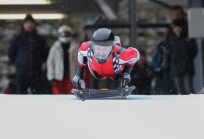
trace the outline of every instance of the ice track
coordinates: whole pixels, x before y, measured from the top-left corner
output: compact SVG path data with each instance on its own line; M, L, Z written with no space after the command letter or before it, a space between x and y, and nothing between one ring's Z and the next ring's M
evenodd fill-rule
M84 102L75 98L75 96L69 95L6 95L0 94L0 139L204 139L204 95L168 96L128 96L126 100L120 99L107 99L87 100Z

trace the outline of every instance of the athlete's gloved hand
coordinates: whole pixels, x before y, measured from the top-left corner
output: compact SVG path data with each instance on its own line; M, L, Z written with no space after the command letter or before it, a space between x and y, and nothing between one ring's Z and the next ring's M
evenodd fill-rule
M72 84L76 87L78 88L80 85L79 80L83 80L76 74L72 80Z
M121 74L120 81L120 87L122 88L126 87L129 82L130 82L131 78L129 73L125 72Z

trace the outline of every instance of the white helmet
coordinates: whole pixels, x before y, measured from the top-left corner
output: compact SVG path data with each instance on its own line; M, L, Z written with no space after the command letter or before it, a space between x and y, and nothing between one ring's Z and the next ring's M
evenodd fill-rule
M60 41L60 42L65 43L66 43L70 42L72 33L72 31L71 27L66 25L63 25L59 27L58 32L58 37Z

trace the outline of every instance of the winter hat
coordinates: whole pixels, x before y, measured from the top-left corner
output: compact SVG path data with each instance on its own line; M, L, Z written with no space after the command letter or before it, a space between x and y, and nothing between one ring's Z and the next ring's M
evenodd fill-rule
M174 27L178 26L183 28L186 24L185 20L183 19L177 19L173 21L172 26L173 27Z
M66 25L63 25L59 27L58 32L58 37L61 42L66 43L70 41L71 39L72 31L71 27Z
M59 34L65 32L70 32L71 34L72 30L71 27L66 25L63 25L59 27L58 32Z
M146 52L145 51L140 49L141 50L138 50L140 55L146 56Z
M26 21L30 21L34 23L35 23L35 21L31 15L29 14L28 13L23 21L23 23L28 22Z

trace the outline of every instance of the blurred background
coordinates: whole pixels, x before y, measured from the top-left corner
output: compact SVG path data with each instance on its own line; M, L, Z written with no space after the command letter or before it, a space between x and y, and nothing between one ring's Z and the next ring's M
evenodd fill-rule
M0 91L2 94L9 82L8 76L15 72L15 68L9 61L7 54L10 40L20 32L26 14L31 14L36 22L37 32L46 39L47 44L50 48L58 37L58 28L64 24L68 25L72 28L75 40L80 44L84 41L90 40L95 30L102 27L106 27L111 29L115 35L120 36L121 44L125 48L129 46L145 50L148 62L151 62L156 52L156 48L159 42L164 41L166 38L168 27L171 26L172 21L171 12L171 7L174 5L181 5L186 14L186 20L191 8L202 8L204 4L203 0L73 0L37 0L33 1L23 0L0 0ZM199 50L195 60L196 73L193 80L196 94L203 88L203 75L202 42L202 36L192 36L191 37L196 39ZM44 64L43 69L46 73L46 64Z

